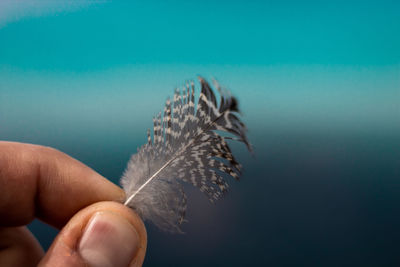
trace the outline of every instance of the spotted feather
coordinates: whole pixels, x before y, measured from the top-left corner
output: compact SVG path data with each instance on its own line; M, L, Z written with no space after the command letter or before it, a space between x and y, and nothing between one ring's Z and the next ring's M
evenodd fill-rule
M214 81L214 86L219 92L221 97L218 105L216 97L211 87L203 78L199 78L201 89L200 95L195 108L195 87L193 81L186 83L182 91L176 89L172 102L168 98L161 119L161 111L153 120L153 140L149 129L147 135L147 143L138 149L138 153L132 156L121 179L121 183L128 196L125 205L135 209L144 220L149 220L161 229L172 232L180 232L180 224L184 221L187 199L181 183L185 182L197 187L213 202L219 199L228 189L227 177L239 179L241 166L234 157L226 141L228 139L237 140L244 143L251 152L251 146L246 135L246 128L239 118L237 101L229 92ZM236 137L222 136L218 132L230 133Z

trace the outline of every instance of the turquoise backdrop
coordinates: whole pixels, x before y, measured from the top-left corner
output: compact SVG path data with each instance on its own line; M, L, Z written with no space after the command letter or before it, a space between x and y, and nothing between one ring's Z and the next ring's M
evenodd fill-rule
M55 147L85 163L117 184L131 154L146 141L146 129L152 127L152 116L162 109L167 96L171 96L174 88L199 75L216 78L238 98L243 118L249 129L249 137L255 148L255 157L250 156L243 146L234 144L233 148L244 165L244 173L241 182L231 181L231 193L216 205L212 205L199 193L189 188L188 222L184 227L185 235L164 234L147 223L149 239L146 266L398 266L400 262L400 33L400 1L79 1L7 1L0 2L0 139L33 143ZM30 227L46 249L57 232L53 229L35 220Z

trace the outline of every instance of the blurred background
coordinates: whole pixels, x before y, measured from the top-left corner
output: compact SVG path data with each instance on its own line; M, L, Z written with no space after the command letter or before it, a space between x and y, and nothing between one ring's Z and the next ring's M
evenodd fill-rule
M230 181L231 192L215 206L198 192L190 189L187 223L183 235L166 234L147 223L149 240L145 266L400 266L400 2L395 1L206 1L149 1L125 3L109 1L5 1L0 2L0 139L33 143L54 147L82 161L117 184L131 154L146 141L146 129L152 127L152 116L161 110L167 97L187 80L201 75L207 78L215 77L238 97L244 120L249 129L249 137L255 148L255 157L251 156L241 144L233 144L233 149L244 166L244 173L240 182ZM46 249L57 233L55 229L35 220L30 227Z

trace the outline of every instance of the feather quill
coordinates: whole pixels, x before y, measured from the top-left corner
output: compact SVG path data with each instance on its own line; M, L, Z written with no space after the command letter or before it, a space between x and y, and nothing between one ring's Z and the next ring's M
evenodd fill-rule
M125 204L135 210L144 220L148 220L163 230L171 232L181 232L179 225L184 221L187 199L181 182L187 182L200 189L200 191L206 194L211 202L217 200L227 191L228 185L224 178L228 176L239 179L241 166L234 157L225 139L233 139L244 143L251 152L251 146L246 135L246 128L239 118L237 100L214 80L214 85L219 92L221 97L218 105L213 91L210 86L203 78L199 77L201 92L195 109L195 87L193 82L187 83L184 87L182 93L179 89L175 90L173 102L167 99L162 117L160 113L153 119L153 139L149 129L147 133L147 143L138 149L137 153L132 156L121 179L122 186L128 196ZM216 131L232 133L235 138L223 137Z

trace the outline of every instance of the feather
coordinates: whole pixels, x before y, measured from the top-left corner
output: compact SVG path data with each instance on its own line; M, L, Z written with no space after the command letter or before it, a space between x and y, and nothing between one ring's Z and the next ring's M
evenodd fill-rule
M246 128L237 115L239 111L236 99L232 96L214 80L214 85L218 90L221 96L219 108L214 94L210 86L204 79L199 77L201 93L195 109L194 82L186 83L182 92L176 88L172 103L169 98L165 105L162 118L160 112L153 120L154 127L152 139L150 130L147 131L147 143L138 149L137 153L132 156L121 179L122 186L128 196L125 205L131 207L140 215L142 219L150 221L163 230L174 232L181 232L179 225L184 221L187 199L181 182L187 182L196 187L208 197L211 202L219 199L228 189L228 185L224 178L228 176L239 179L241 166L234 157L225 139L233 139L244 143L251 152L252 148L246 136ZM223 137L217 132L227 132L233 134L236 138Z

